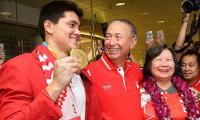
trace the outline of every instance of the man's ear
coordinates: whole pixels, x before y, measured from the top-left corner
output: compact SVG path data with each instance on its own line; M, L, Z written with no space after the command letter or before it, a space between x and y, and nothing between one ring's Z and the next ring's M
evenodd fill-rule
M131 43L130 48L133 49L137 43L137 39L136 36L131 38Z
M53 32L54 25L53 22L49 21L51 20L46 20L44 23L44 31L49 34L52 34Z

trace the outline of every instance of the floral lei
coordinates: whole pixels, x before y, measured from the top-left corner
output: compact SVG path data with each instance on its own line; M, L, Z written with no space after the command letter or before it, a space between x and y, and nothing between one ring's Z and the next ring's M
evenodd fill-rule
M170 119L170 111L168 106L163 96L161 95L159 87L157 85L155 80L151 77L147 78L149 79L144 79L143 83L142 81L142 86L144 86L144 89L150 94L152 103L154 107L155 112L157 116L160 120L163 120ZM178 93L178 94L181 98L186 109L187 113L187 119L195 120L200 117L198 110L198 109L195 103L195 99L191 91L186 83L179 77L177 77L173 76L172 81L172 82L176 89Z

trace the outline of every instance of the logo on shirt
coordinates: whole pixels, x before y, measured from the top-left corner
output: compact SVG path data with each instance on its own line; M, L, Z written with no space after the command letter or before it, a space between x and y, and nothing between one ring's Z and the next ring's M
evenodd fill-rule
M107 85L103 85L103 89L106 90L107 90L111 89L111 85L109 84L105 84Z

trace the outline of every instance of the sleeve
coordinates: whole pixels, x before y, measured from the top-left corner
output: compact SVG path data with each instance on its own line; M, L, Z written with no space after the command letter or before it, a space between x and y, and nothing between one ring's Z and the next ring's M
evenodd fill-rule
M81 70L81 75L83 78L84 79L92 80L91 79L91 73L89 69L89 67L87 67Z
M49 95L45 92L46 91L41 89L36 96L33 93L33 89L36 89L31 85L30 79L27 75L28 72L24 72L26 71L30 71L29 72L32 70L23 70L22 71L23 67L20 68L20 65L8 64L4 64L2 68L0 70L0 120L51 120L55 120L59 119L61 115L60 108L57 106L55 104L48 96ZM34 73L29 73L32 74Z
M142 81L143 77L142 70L138 64L134 64L133 68L135 75L136 77L137 75L137 78L138 82Z
M82 70L80 74L81 77L83 81L86 93L86 120L103 120L101 113L100 107L99 103L100 104L98 100L98 98L95 91L94 90L93 83L92 85L91 78L91 72L90 74L89 69L86 69L86 68Z

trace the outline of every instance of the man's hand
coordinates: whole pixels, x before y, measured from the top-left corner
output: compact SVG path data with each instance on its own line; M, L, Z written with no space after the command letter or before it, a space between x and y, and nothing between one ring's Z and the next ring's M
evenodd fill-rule
M56 101L62 90L67 86L68 86L71 81L72 77L74 74L79 72L80 70L80 64L77 58L76 58L69 56L67 57L65 57L61 59L55 61L55 65L53 73L53 78L52 83L50 83L46 89L48 93L52 100Z
M189 23L189 18L190 14L188 13L181 13L183 14L182 23Z
M158 38L156 41L157 45L166 44L166 39L165 41L164 35L162 38Z
M147 39L146 42L146 46L147 50L152 47L153 47L154 43L155 45L154 39Z

